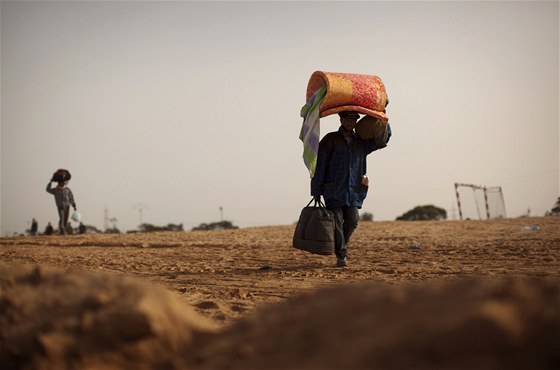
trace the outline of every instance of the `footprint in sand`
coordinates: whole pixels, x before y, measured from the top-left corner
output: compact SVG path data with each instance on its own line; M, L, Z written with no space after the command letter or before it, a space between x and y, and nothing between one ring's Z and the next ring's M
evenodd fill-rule
M219 309L219 307L215 302L211 301L204 301L194 305L194 306L200 309L206 310L213 309Z

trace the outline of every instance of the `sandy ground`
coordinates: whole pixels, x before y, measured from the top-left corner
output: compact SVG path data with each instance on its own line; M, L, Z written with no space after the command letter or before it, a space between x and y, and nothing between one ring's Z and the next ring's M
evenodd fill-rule
M116 369L137 368L324 368L439 368L476 369L515 368L560 369L560 217L541 217L490 221L400 222L361 222L349 247L349 268L336 268L334 256L311 255L291 247L294 225L233 230L111 235L83 235L0 238L0 356L7 368L112 368ZM524 226L539 226L539 232L523 231Z

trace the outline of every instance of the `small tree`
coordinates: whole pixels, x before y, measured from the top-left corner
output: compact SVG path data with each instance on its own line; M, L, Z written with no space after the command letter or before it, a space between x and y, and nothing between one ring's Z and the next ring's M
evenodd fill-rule
M224 221L210 223L210 224L203 223L198 226L199 227L194 227L193 226L192 231L201 231L216 230L237 229L238 229L238 226L236 226L230 221L224 220Z
M142 232L152 232L173 231L184 231L183 229L183 225L181 224L174 224L170 223L166 226L157 226L150 224L146 223L142 223L144 224L139 225L139 231Z
M417 220L442 220L447 219L447 213L444 209L437 207L433 205L425 205L423 206L418 206L402 215L396 218L396 220L414 221Z
M373 213L365 212L360 216L360 221L373 221L374 217Z
M560 197L559 197L556 202L553 208L549 211L547 211L545 215L548 216L559 216L560 214Z

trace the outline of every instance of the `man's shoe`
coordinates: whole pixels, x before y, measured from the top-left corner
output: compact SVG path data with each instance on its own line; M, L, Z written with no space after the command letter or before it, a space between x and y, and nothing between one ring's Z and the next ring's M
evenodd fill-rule
M340 258L337 257L337 262L336 266L339 267L347 267L348 264L347 259L346 257Z

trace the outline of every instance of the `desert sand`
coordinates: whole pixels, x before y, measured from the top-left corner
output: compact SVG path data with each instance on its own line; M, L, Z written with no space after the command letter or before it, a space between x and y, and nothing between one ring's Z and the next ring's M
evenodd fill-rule
M482 221L361 222L349 246L349 268L336 268L334 256L313 255L291 247L294 225L215 231L20 237L0 238L0 358L3 369L373 369L560 369L560 217L540 217ZM524 231L524 226L539 226L539 231Z

